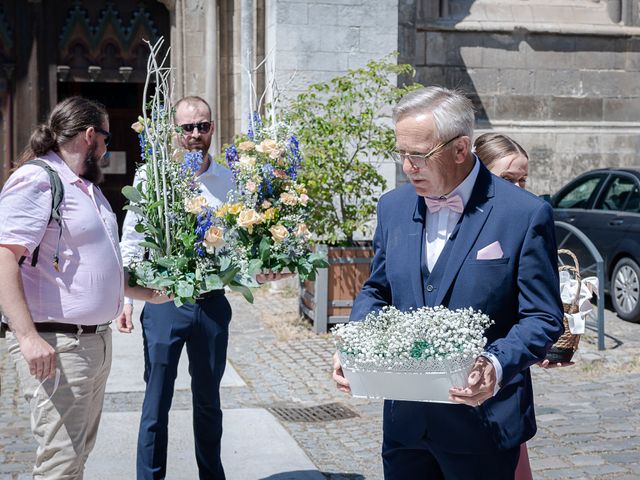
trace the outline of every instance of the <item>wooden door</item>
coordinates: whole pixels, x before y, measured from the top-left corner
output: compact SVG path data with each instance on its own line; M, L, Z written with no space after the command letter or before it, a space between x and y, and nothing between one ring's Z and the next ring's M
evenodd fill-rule
M100 102L105 105L109 114L110 130L112 134L112 139L108 148L111 153L111 162L105 171L105 180L100 187L107 198L118 218L120 227L124 219L125 212L123 208L126 199L120 194L123 187L132 183L136 167L141 162L138 136L131 128L131 124L135 122L141 111L144 84L138 83L72 82L59 82L58 87L58 101L73 95L80 95Z

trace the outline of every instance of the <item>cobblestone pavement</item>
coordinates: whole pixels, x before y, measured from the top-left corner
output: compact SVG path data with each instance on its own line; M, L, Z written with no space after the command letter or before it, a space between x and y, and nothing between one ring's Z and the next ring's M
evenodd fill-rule
M379 454L381 434L381 402L351 399L336 390L330 376L333 345L330 336L313 334L308 323L298 319L296 297L293 292L270 293L265 289L257 293L254 305L248 305L241 297L231 296L234 309L228 358L248 386L222 389L223 408L260 407L311 407L338 402L357 413L358 417L334 421L306 422L283 421L282 423L329 480L374 480L383 478ZM529 442L529 453L535 479L639 479L640 472L640 326L621 321L607 310L607 350L598 353L594 331L584 336L574 367L551 370L533 369L539 430L536 438ZM0 375L2 379L2 392L0 396L0 480L27 479L35 447L29 432L27 407L19 397L14 368L8 362L4 341L0 341ZM140 409L141 393L108 394L104 403L107 411ZM190 408L190 394L186 391L177 391L173 408Z

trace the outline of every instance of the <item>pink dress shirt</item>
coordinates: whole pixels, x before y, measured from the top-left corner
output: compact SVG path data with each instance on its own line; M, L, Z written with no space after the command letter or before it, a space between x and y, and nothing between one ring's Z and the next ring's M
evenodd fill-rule
M78 177L57 154L50 152L42 158L58 172L65 190L60 209L63 222L63 229L60 247L59 271L55 271L52 260L58 241L59 228L56 222L49 223L52 199L49 176L45 170L35 165L25 165L12 174L5 184L0 195L0 244L25 246L29 254L20 268L27 302L34 322L55 322L90 325L102 324L111 321L122 311L124 282L116 217L102 192L91 183ZM31 255L38 243L40 248L37 266L31 267Z

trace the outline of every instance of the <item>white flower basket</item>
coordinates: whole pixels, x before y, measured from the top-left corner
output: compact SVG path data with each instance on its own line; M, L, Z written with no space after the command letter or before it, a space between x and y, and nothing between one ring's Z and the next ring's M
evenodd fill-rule
M352 394L358 397L445 403L449 403L449 388L454 387L466 387L469 373L477 357L487 342L483 332L493 323L488 316L471 308L451 310L441 306L420 308L415 310L401 311L392 306L385 306L381 310L371 313L361 322L351 322L337 326L332 330L344 373L351 386Z
M376 369L372 366L359 367L350 366L348 359L340 353L340 358L344 374L350 384L351 392L354 397L363 398L385 399L443 403L449 403L449 390L452 386L465 387L467 383L468 375L474 363L474 358L433 361L416 365L409 370L400 371Z

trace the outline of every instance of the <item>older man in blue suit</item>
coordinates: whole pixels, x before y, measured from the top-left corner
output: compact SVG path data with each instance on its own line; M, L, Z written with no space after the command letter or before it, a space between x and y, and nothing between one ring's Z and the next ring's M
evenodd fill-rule
M379 201L371 274L354 303L351 320L362 320L367 314L390 304L402 310L440 304L452 309L471 306L489 315L496 323L486 331L487 342L484 353L477 358L466 387L451 388L449 404L385 400L384 409L384 435L382 452L385 480L435 479L478 480L513 479L520 445L536 433L530 366L544 358L547 350L562 332L562 306L559 294L554 226L551 207L535 196L491 174L471 151L474 117L471 101L460 93L432 86L408 94L394 107L394 117L398 158L411 182L384 195ZM333 375L341 390L349 389L336 356Z

